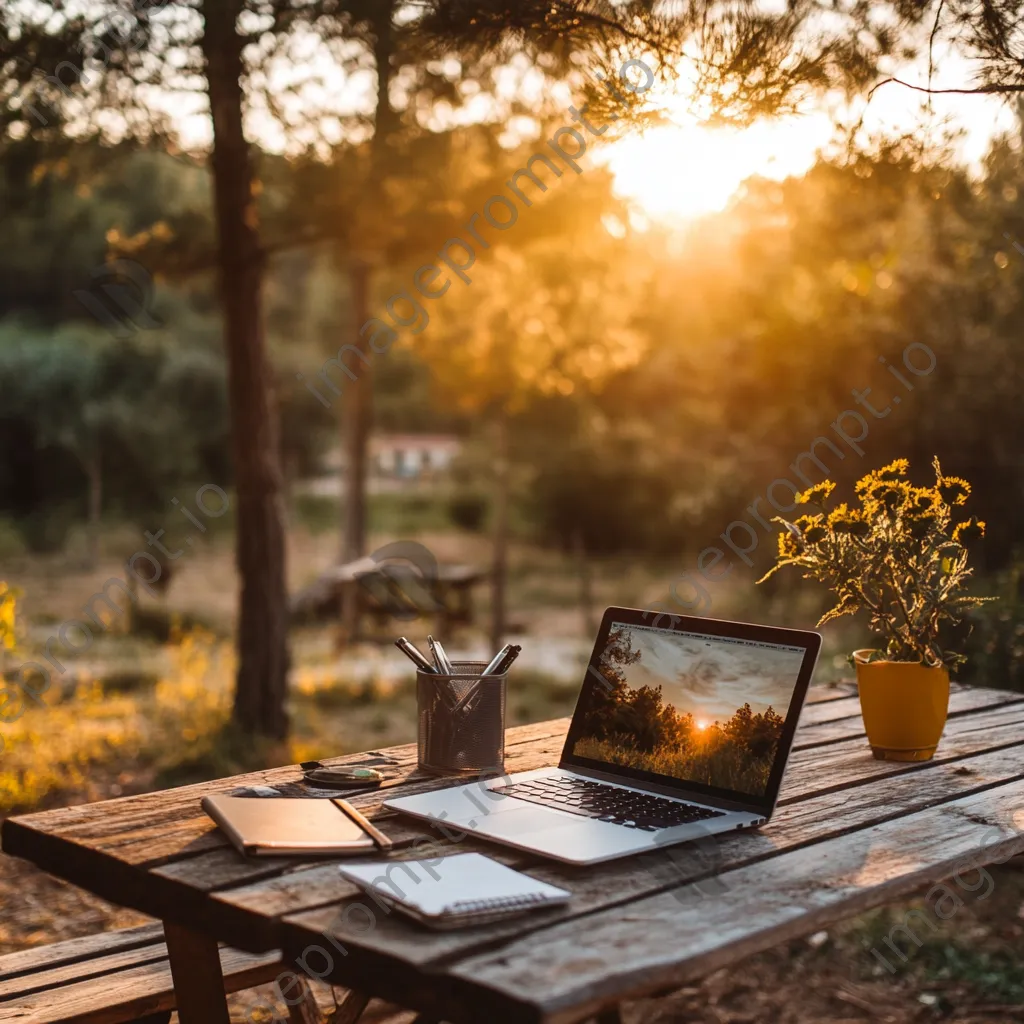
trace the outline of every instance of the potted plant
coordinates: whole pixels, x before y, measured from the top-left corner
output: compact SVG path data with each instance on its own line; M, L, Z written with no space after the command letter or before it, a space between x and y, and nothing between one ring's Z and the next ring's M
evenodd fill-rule
M836 604L819 619L819 625L866 608L870 615L869 627L880 639L880 648L853 652L864 725L874 754L879 759L914 761L931 759L944 727L948 709L949 670L965 660L951 640L970 609L990 600L963 593L970 575L967 546L984 535L985 524L974 517L962 521L957 512L971 494L967 481L944 475L936 457L934 486L919 488L906 479L909 462L900 458L855 483L856 503L829 506L835 484L827 479L797 496L797 503L811 508L792 522L776 517L781 526L777 563L759 582L764 581L785 565L803 568L805 577L823 582L836 596Z

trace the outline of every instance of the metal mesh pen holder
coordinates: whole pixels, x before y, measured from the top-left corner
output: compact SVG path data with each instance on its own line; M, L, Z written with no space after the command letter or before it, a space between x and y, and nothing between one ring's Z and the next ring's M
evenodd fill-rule
M454 662L452 675L417 672L418 740L418 763L420 768L431 773L472 775L503 771L504 765L504 740L507 673L481 676L487 662Z

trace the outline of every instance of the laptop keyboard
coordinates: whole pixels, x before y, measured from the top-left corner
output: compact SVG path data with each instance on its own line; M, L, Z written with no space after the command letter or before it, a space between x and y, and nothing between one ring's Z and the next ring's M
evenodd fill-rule
M722 816L725 812L662 798L652 794L614 787L590 780L575 778L553 777L522 781L495 788L495 792L527 801L552 807L583 816L648 831L652 831Z

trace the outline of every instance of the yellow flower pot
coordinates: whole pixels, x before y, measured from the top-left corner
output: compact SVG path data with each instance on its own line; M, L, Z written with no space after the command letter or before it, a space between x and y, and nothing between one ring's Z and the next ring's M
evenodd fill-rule
M862 716L873 754L877 759L903 761L925 761L932 757L943 731L947 716L950 685L948 670L944 667L930 667L920 663L883 661L867 662L866 657L873 652L862 650L854 653Z

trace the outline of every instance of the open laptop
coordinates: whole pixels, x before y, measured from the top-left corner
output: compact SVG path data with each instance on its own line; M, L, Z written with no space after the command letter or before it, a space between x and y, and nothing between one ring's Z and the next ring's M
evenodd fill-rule
M558 765L426 793L384 800L386 807L468 833L570 863L591 864L727 831L756 827L771 817L822 638L814 632L614 607L606 611Z

